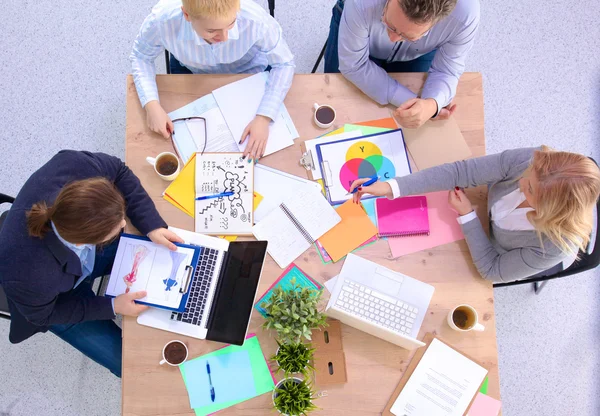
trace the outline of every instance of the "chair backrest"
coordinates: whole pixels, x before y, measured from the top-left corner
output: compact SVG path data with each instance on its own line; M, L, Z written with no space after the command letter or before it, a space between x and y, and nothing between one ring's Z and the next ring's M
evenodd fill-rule
M600 198L596 202L595 222L594 229L591 236L591 239L585 252L580 250L578 254L578 259L566 269L558 272L549 276L545 276L505 283L500 283L494 284L494 287L503 287L529 283L539 282L569 276L587 271L595 268L600 265ZM591 160L598 165L596 161L590 157Z
M0 285L0 318L10 319L10 314L8 305L8 301L4 292L4 291ZM13 204L14 198L4 194L0 194L0 204L7 203ZM8 214L7 210L0 215L0 230L2 229L2 225L5 219Z

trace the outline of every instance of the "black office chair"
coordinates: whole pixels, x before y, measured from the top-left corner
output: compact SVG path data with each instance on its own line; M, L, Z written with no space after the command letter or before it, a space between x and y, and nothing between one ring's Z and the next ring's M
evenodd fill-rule
M170 65L170 53L165 48L165 54L164 52L166 69L167 74L171 74ZM275 9L275 0L268 0L268 4L269 12L272 17L274 17ZM324 54L324 49L323 52Z
M1 285L0 287L0 318L10 320L10 314L7 299ZM14 198L4 194L0 194L0 205L6 203L12 204L14 202ZM5 219L8 214L7 210L0 215L0 230L2 229L2 225Z
M596 205L596 223L589 243L585 251L579 251L577 260L566 269L557 272L548 276L539 277L512 282L494 284L494 288L533 283L534 287L535 293L539 294L548 281L553 279L565 277L584 272L595 268L600 265L600 198ZM597 162L591 157L589 158L597 164Z

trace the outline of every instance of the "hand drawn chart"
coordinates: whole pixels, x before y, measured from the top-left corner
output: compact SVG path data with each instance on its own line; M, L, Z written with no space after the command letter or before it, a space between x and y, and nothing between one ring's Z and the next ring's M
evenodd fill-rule
M232 191L233 195L201 200L197 200L195 204L195 231L206 234L229 235L251 234L253 219L253 181L254 165L241 158L242 153L206 153L202 155L197 154L195 183L196 197L204 197Z
M147 291L147 296L142 301L149 303L175 308L179 306L181 299L180 288L185 285L185 280L187 276L186 266L190 264L194 255L194 249L178 247L176 251L172 251L162 246L157 245L149 241L123 236L120 240L108 285L106 291L106 295L115 296L128 292Z

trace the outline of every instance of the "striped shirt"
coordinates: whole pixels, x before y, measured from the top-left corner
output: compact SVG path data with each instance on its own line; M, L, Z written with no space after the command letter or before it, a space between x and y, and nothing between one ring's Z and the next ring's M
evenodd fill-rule
M133 51L130 56L133 78L143 108L150 101L159 99L155 77L156 73L154 61L166 49L178 60L194 74L231 73L258 73L266 70L267 66L271 66L265 92L257 112L274 120L292 83L295 66L292 53L282 36L281 26L260 6L249 0L241 0L241 7L234 25L228 32L229 37L227 41L214 44L209 44L196 33L189 22L185 18L181 9L181 0L161 0L152 10L151 14L146 18L134 43Z

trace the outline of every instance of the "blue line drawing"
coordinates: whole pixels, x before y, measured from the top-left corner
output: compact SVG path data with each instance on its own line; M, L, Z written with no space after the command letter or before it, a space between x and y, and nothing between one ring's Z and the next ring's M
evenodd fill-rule
M165 291L170 291L173 287L177 286L177 272L181 263L187 256L186 254L173 251L170 251L170 256L172 260L172 266L169 278L162 280L165 285Z

